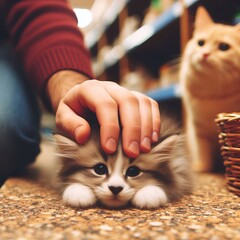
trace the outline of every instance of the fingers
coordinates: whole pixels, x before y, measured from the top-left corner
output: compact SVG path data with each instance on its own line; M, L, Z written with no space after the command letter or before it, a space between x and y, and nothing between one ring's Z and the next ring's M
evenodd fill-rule
M69 134L71 138L75 139L78 143L82 143L86 142L90 135L90 127L86 119L90 111L96 114L100 127L100 141L103 150L108 153L114 153L116 150L119 137L120 127L120 123L122 128L122 143L125 154L130 157L137 157L140 152L148 152L151 148L151 143L158 140L160 129L160 115L157 103L153 100L142 94L136 92L132 92L112 82L105 82L94 80L90 80L76 86L71 89L65 96L60 103L56 115L56 123L58 128Z
M140 144L142 152L146 152L150 151L152 142L157 142L159 138L160 126L160 115L158 103L152 99L138 92L133 92L134 95L138 98L141 122L141 144Z
M152 127L153 125L152 131L153 129L152 136L152 140L153 142L157 142L159 139L160 130L161 126L160 116L160 112L158 103L152 99L150 99L151 103L152 111Z
M123 149L127 156L131 157L135 157L139 155L140 151L141 131L141 117L139 109L139 102L137 97L130 91L116 84L109 84L106 88L109 94L116 102L118 106L119 110L119 116L121 121L122 131L122 141Z
M68 137L72 139L81 144L85 143L89 138L90 136L90 127L87 121L83 118L78 115L66 104L62 101L61 101L59 105L58 109L56 113L56 120L55 118L57 128L66 133L67 133Z
M142 96L142 94L135 92L134 91L134 95L138 98L139 103L139 107L141 122L141 140L140 145L142 153L143 152L147 152L151 149L152 135L152 111L151 102L149 98Z
M122 139L124 152L131 157L136 157L140 152L146 152L150 151L151 147L151 143L158 141L160 129L160 115L159 110L158 103L152 99L140 93L132 91L132 92L114 83L110 83L107 87L107 90L112 97L117 103L119 107L119 112L122 128Z
M89 138L90 132L88 129L89 125L84 118L88 118L89 110L96 114L100 125L100 137L101 145L104 151L108 153L112 153L116 151L119 134L118 107L117 103L115 101L108 93L99 81L91 80L92 81L87 81L72 88L66 95L62 102L61 109L62 115L58 114L59 118L59 125L65 132L69 132L74 139L79 143L84 143L87 135ZM72 113L75 117L69 115ZM72 120L68 123L69 118ZM64 113L65 110L68 114Z

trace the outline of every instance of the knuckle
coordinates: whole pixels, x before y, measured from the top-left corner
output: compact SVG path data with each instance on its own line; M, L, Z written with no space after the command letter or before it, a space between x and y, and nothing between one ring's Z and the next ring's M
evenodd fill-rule
M154 126L157 126L159 128L161 124L161 123L160 119L154 119L153 122Z
M149 99L151 103L154 108L159 109L159 105L157 101L154 100L149 98Z
M123 103L128 103L134 105L139 105L139 101L137 97L136 96L132 94L128 94L123 100Z
M55 118L56 127L61 130L69 129L71 125L72 119L70 117L64 116L66 115L61 112L57 112Z
M115 82L111 81L105 81L107 82L103 82L112 87L114 87L122 88L120 85Z
M153 124L152 122L153 126L153 131L159 131L161 127L161 122L160 118L157 118L153 119Z
M119 134L120 130L119 124L117 123L111 122L109 123L108 123L103 126L101 126L101 128L111 133L111 134L115 133L117 135Z
M58 111L57 110L55 117L55 121L57 128L60 128L62 124L62 114Z
M133 93L141 104L146 105L150 107L151 107L152 103L153 105L154 103L153 104L154 100L147 96L141 93L133 91L132 93Z
M61 125L63 130L69 131L73 128L71 127L72 125L72 121L69 117L65 117L67 118L62 119Z
M117 104L114 100L110 99L104 99L103 101L102 99L96 107L97 112L98 111L102 111L104 109L109 109L109 111L111 111L118 108Z
M89 80L87 80L78 85L78 86L82 91L87 89L97 84L99 84L99 82L97 80L93 79Z
M151 100L149 99L151 98L145 97L142 99L144 105L148 106L150 108L152 104Z
M140 134L141 130L141 124L138 122L131 122L133 123L129 123L129 131L133 132L137 132L135 133L139 132Z

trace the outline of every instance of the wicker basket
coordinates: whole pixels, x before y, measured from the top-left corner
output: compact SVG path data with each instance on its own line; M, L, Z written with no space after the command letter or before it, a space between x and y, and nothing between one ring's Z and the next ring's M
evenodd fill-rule
M229 190L240 197L240 112L233 113L222 113L218 114L215 120L218 128L219 137L219 141L221 148L221 154L223 158L224 164L226 168L226 178Z

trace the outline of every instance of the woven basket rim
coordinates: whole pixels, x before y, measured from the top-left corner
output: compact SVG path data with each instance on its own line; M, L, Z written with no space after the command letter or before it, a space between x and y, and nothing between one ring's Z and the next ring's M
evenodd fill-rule
M217 123L223 121L229 121L240 120L240 112L225 113L225 112L223 113L218 113L215 119L216 124Z

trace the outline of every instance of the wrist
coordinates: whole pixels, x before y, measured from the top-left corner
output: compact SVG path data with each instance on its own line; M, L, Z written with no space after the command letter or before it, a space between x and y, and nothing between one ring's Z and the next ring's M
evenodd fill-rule
M47 84L46 89L46 94L48 98L50 104L53 111L56 112L60 101L71 88L78 84L80 84L89 79L88 77L78 72L77 72L70 70L61 70L50 77Z

